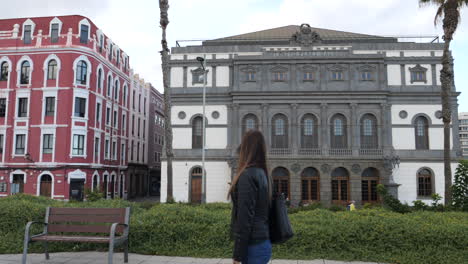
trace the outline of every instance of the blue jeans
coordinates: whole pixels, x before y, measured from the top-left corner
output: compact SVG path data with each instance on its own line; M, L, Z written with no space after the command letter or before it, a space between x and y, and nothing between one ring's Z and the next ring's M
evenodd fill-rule
M248 252L247 257L243 262L242 260L242 264L267 264L269 261L272 255L272 246L270 240L266 240L262 242L257 244L251 245L248 246Z

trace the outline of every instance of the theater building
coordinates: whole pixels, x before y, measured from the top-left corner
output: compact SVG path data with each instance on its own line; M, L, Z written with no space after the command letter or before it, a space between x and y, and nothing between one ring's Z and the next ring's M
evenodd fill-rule
M268 146L269 172L274 178L274 191L284 193L293 204L320 202L324 204L345 204L354 199L359 204L380 202L376 190L377 184L383 184L401 201L411 203L415 200L429 202L433 193L444 194L443 151L443 126L441 118L440 75L443 44L435 42L421 43L402 41L396 38L384 37L315 28L304 24L288 26L206 41L200 45L172 47L170 63L170 85L171 91L174 158L173 163L173 192L176 201L193 202L200 201L201 193L202 105L203 71L195 57L206 56L207 65L206 146L206 196L208 202L226 201L227 191L237 166L237 148L245 131L255 129L263 132ZM457 93L453 87L452 167L454 171L461 153L458 135ZM167 163L163 160L161 200L165 202L167 181L166 172Z
M0 197L21 192L66 200L71 199L82 200L85 188L102 190L108 198L126 196L126 182L128 135L129 89L131 80L128 55L88 18L76 15L71 16L24 18L0 20Z

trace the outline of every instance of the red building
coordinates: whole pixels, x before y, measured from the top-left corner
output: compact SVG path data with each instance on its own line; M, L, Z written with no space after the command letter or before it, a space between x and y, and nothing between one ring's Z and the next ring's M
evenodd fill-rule
M84 188L100 188L110 197L118 196L126 198L125 192L127 161L126 152L128 133L128 110L130 78L129 57L88 18L80 16L63 16L57 17L24 18L0 20L0 197L19 192L47 196L59 199L83 199Z

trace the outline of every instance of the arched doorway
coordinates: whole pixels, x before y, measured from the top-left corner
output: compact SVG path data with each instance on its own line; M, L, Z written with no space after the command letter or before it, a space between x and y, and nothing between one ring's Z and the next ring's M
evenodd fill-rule
M278 167L273 170L272 174L273 182L273 194L284 194L285 198L287 198L290 196L289 189L290 191L289 180L289 172L286 168L282 167Z
M332 202L336 204L341 204L345 205L348 203L349 199L349 173L346 169L342 167L337 167L339 168L334 169L331 175L332 177Z
M200 167L196 167L191 170L190 179L191 177L190 196L190 202L193 203L201 203L202 195L202 168Z
M108 175L104 175L103 185L102 186L102 190L104 193L104 198L107 199L108 195Z
M97 191L99 187L99 181L98 183L99 177L100 176L96 174L93 176L92 189L93 191Z
M124 176L122 173L120 176L119 190L120 198L123 198L123 194L124 182Z
M305 168L301 174L301 185L302 189L301 194L301 198L302 202L306 203L314 201L319 201L320 197L319 192L319 174L318 170L312 167L307 167L309 168Z
M111 184L110 189L111 195L110 193L111 199L114 199L115 191L115 175L111 175L111 180L110 184Z
M362 202L364 203L368 203L377 202L378 200L377 187L378 182L379 184L379 176L380 174L378 170L374 168L371 167L366 169L362 172L361 188L362 198Z
M40 196L51 197L52 195L52 178L50 175L46 174L45 174L41 176L40 183Z

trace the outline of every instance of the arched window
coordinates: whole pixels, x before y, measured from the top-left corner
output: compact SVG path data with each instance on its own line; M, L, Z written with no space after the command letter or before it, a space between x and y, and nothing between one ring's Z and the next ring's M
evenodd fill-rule
M87 64L85 61L81 60L82 61L79 61L77 65L76 80L77 84L86 85L87 83Z
M331 148L336 149L344 149L348 148L347 137L347 132L346 117L341 114L336 114L331 120L331 129L330 133L331 137Z
M349 198L348 196L349 192L349 175L348 171L344 168L342 167L338 167L332 171L332 202L340 204L345 204L348 202Z
M301 182L302 190L301 194L302 200L303 202L318 201L319 199L319 174L318 170L312 167L309 167L304 169L301 175Z
M418 185L417 186L418 190L417 191L418 197L430 197L433 193L433 176L432 172L428 169L427 168L423 168L418 171L417 176L417 181Z
M242 134L244 135L247 131L252 130L258 130L258 121L257 117L253 114L248 114L243 118L242 127Z
M8 79L9 70L9 66L8 62L4 61L0 66L0 81L7 81Z
M29 84L30 80L30 63L28 61L24 61L21 65L21 77L20 84Z
M98 72L98 84L97 82L98 91L100 94L102 87L102 69L99 69Z
M203 140L203 120L201 116L196 116L192 121L192 148L195 149L200 149L202 148Z
M360 125L361 129L360 135L361 134L360 140L361 138L361 148L364 149L378 149L378 139L377 120L374 115L370 114L365 114L361 119Z
M286 116L285 116L281 114L278 114L273 117L272 122L272 148L280 149L284 149L288 148L288 122Z
M318 124L317 119L314 115L310 114L305 114L301 121L301 148L305 149L314 148L318 148Z
M107 199L108 195L108 175L104 175L104 178L103 183L101 187L103 192L104 192L104 198Z
M117 80L115 81L114 92L114 100L118 100L118 96L119 92L118 94L119 85L119 81Z
M110 97L111 95L111 91L112 81L111 76L108 76L107 87L107 96Z
M203 171L202 173L202 168L197 166L198 167L193 168L190 173L191 173L190 177L191 179L190 198L190 202L193 203L201 203L202 193L202 177Z
M49 175L45 174L41 176L40 185L40 196L51 197L52 191L52 177Z
M48 66L47 79L50 80L56 80L57 78L57 61L55 60L51 60L48 62Z
M282 167L278 167L273 170L272 174L273 182L273 194L283 194L286 198L289 197L289 172L286 168Z
M427 118L423 116L420 116L415 119L415 137L416 149L420 149L422 150L429 149L429 145L428 126L428 122Z
M361 185L362 201L363 203L368 202L376 202L378 199L377 190L377 186L379 183L379 176L380 174L378 170L374 168L371 167L364 170L361 175L362 176Z

